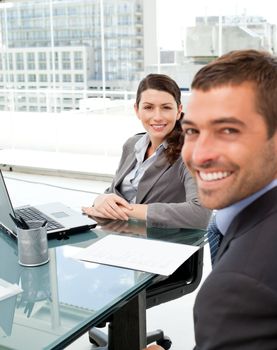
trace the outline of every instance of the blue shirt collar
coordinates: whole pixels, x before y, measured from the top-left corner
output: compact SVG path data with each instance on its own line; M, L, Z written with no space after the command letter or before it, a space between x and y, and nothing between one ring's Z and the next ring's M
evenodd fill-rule
M148 133L146 133L136 142L135 146L135 150L136 156L138 162L142 163L145 155L145 153L149 144L150 140ZM159 153L162 149L166 149L168 146L168 144L166 140L164 140L162 144L159 145L156 151L156 152L159 151Z
M265 193L272 189L272 188L277 187L277 179L274 179L273 181L263 188L257 192L246 198L228 207L218 210L216 214L216 222L217 226L222 234L225 235L231 223L237 214L254 201Z

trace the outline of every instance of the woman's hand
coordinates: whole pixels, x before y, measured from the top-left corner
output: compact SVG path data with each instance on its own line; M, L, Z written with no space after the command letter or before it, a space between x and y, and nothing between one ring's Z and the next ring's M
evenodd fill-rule
M115 194L111 193L112 194L104 194L100 195L95 199L93 207L83 207L82 210L86 215L92 216L111 219L116 220L128 220L130 215L131 215L132 207L126 200L119 196Z

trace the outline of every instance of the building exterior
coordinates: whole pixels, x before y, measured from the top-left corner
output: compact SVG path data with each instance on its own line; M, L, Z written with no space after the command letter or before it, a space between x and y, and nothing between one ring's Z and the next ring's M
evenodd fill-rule
M136 87L144 72L146 66L157 57L156 40L156 25L155 12L156 0L28 0L17 2L12 2L12 7L0 9L0 110L56 112L78 108L80 99L96 96L93 92L104 91L105 95L110 91L122 91ZM151 17L147 14L151 11Z
M187 28L187 32L185 46L185 51L187 56L193 58L195 62L202 63L206 63L213 58L232 50L245 49L261 49L269 51L273 53L277 53L276 30L276 26L269 23L262 17L244 16L222 16L196 17L196 26Z

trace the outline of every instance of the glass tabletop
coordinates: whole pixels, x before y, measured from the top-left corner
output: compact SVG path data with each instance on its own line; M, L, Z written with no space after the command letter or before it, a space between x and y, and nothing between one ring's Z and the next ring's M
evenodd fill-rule
M84 262L71 258L74 254L110 233L152 239L202 246L206 240L204 230L146 228L144 222L136 221L127 222L112 222L103 222L97 228L83 233L75 234L64 240L49 240L49 263L38 267L24 267L18 264L17 249L17 243L4 232L0 230L0 278L10 283L18 284L23 291L19 294L0 301L0 349L26 349L30 350L47 349L63 349L62 345L68 338L86 331L91 326L98 323L110 313L114 312L121 302L142 290L152 283L156 275L138 271Z

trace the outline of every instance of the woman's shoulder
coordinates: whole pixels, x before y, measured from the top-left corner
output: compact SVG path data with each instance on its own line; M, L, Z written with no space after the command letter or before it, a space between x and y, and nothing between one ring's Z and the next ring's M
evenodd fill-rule
M179 155L179 156L173 165L176 169L176 170L181 178L182 179L183 179L188 176L191 177L189 170L183 160L181 155Z
M125 148L127 146L131 146L135 144L144 134L145 136L145 132L140 132L142 133L138 133L134 135L127 139L127 140L124 144Z

